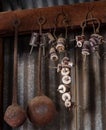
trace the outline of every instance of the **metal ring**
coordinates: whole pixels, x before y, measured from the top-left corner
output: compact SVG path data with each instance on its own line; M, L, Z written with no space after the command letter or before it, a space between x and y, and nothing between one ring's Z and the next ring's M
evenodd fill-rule
M43 25L46 21L46 18L43 16L42 16L38 18L38 23L39 25Z
M17 18L12 21L14 27L16 27L20 24L20 20Z

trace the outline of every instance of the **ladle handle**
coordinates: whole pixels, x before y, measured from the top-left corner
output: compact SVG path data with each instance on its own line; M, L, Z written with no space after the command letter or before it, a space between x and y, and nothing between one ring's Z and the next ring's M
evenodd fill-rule
M41 74L41 67L42 53L42 46L43 48L42 43L42 25L46 22L46 18L42 16L38 18L39 30L40 37L39 42L39 48L38 61L38 92L37 90L38 96L44 94L42 93L41 84L42 77ZM43 49L43 54L44 52L44 47Z
M13 65L13 95L12 104L15 103L17 104L17 66L18 68L17 63L18 63L17 60L18 60L17 55L17 50L18 36L18 29L19 21L15 20L14 23L15 32L14 41L14 52Z
M38 87L37 94L38 96L42 95L41 82L41 58L42 52L42 48L39 44L39 48L38 59L38 85L37 83Z

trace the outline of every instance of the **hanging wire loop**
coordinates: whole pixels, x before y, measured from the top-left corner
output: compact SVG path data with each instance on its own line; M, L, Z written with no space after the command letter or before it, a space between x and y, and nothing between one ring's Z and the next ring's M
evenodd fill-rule
M39 27L39 32L41 36L42 34L42 27L45 23L46 22L46 18L44 16L40 16L37 21L37 24L38 22L40 29Z
M91 14L91 10L89 10L84 21L81 23L82 33L83 34L84 34L85 28L85 26L86 28L88 24L91 23L91 24L93 28L94 33L99 33L100 25L100 20L97 18L93 17L92 12Z
M69 21L70 21L66 13L65 14L62 8L62 11L58 13L54 21L54 32L53 32L55 39L57 39L56 34L56 29L58 25L59 21L59 18L62 17L61 23L65 26L66 34L65 34L67 38L67 28L69 25Z

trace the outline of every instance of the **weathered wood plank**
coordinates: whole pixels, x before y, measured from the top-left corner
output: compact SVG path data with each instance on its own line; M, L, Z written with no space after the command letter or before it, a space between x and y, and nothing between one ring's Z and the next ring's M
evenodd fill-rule
M92 12L94 16L100 20L102 24L106 23L106 1L100 1L98 2L92 2L76 4L73 5L59 6L44 8L31 9L23 10L19 10L7 12L1 12L0 15L0 35L7 35L13 32L12 22L15 16L15 15L20 19L21 23L19 30L20 33L27 33L32 31L33 30L38 30L39 28L38 23L37 25L37 20L40 15L46 17L47 20L43 27L43 29L47 29L54 28L54 20L58 13L62 11L63 8L64 13L66 13L67 14L69 19L70 19L69 26L73 28L76 27L80 26L81 23L85 18L88 11L88 7L89 9L93 8ZM65 26L59 21L57 28L61 28Z
M3 46L2 42L2 38L0 38L0 130L2 130L2 127L3 123L2 125L3 119L3 99L2 95L3 91L2 92L3 86L3 48L2 44Z

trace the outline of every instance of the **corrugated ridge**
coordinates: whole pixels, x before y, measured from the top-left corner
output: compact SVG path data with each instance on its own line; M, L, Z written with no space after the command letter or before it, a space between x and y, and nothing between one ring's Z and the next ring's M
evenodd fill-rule
M48 7L60 5L65 5L78 3L89 2L95 1L93 0L55 0L57 1L51 0L17 0L19 1L15 0L4 0L6 1L3 0L1 1L2 9L1 11L8 11L12 10L25 9L40 8L44 7Z

